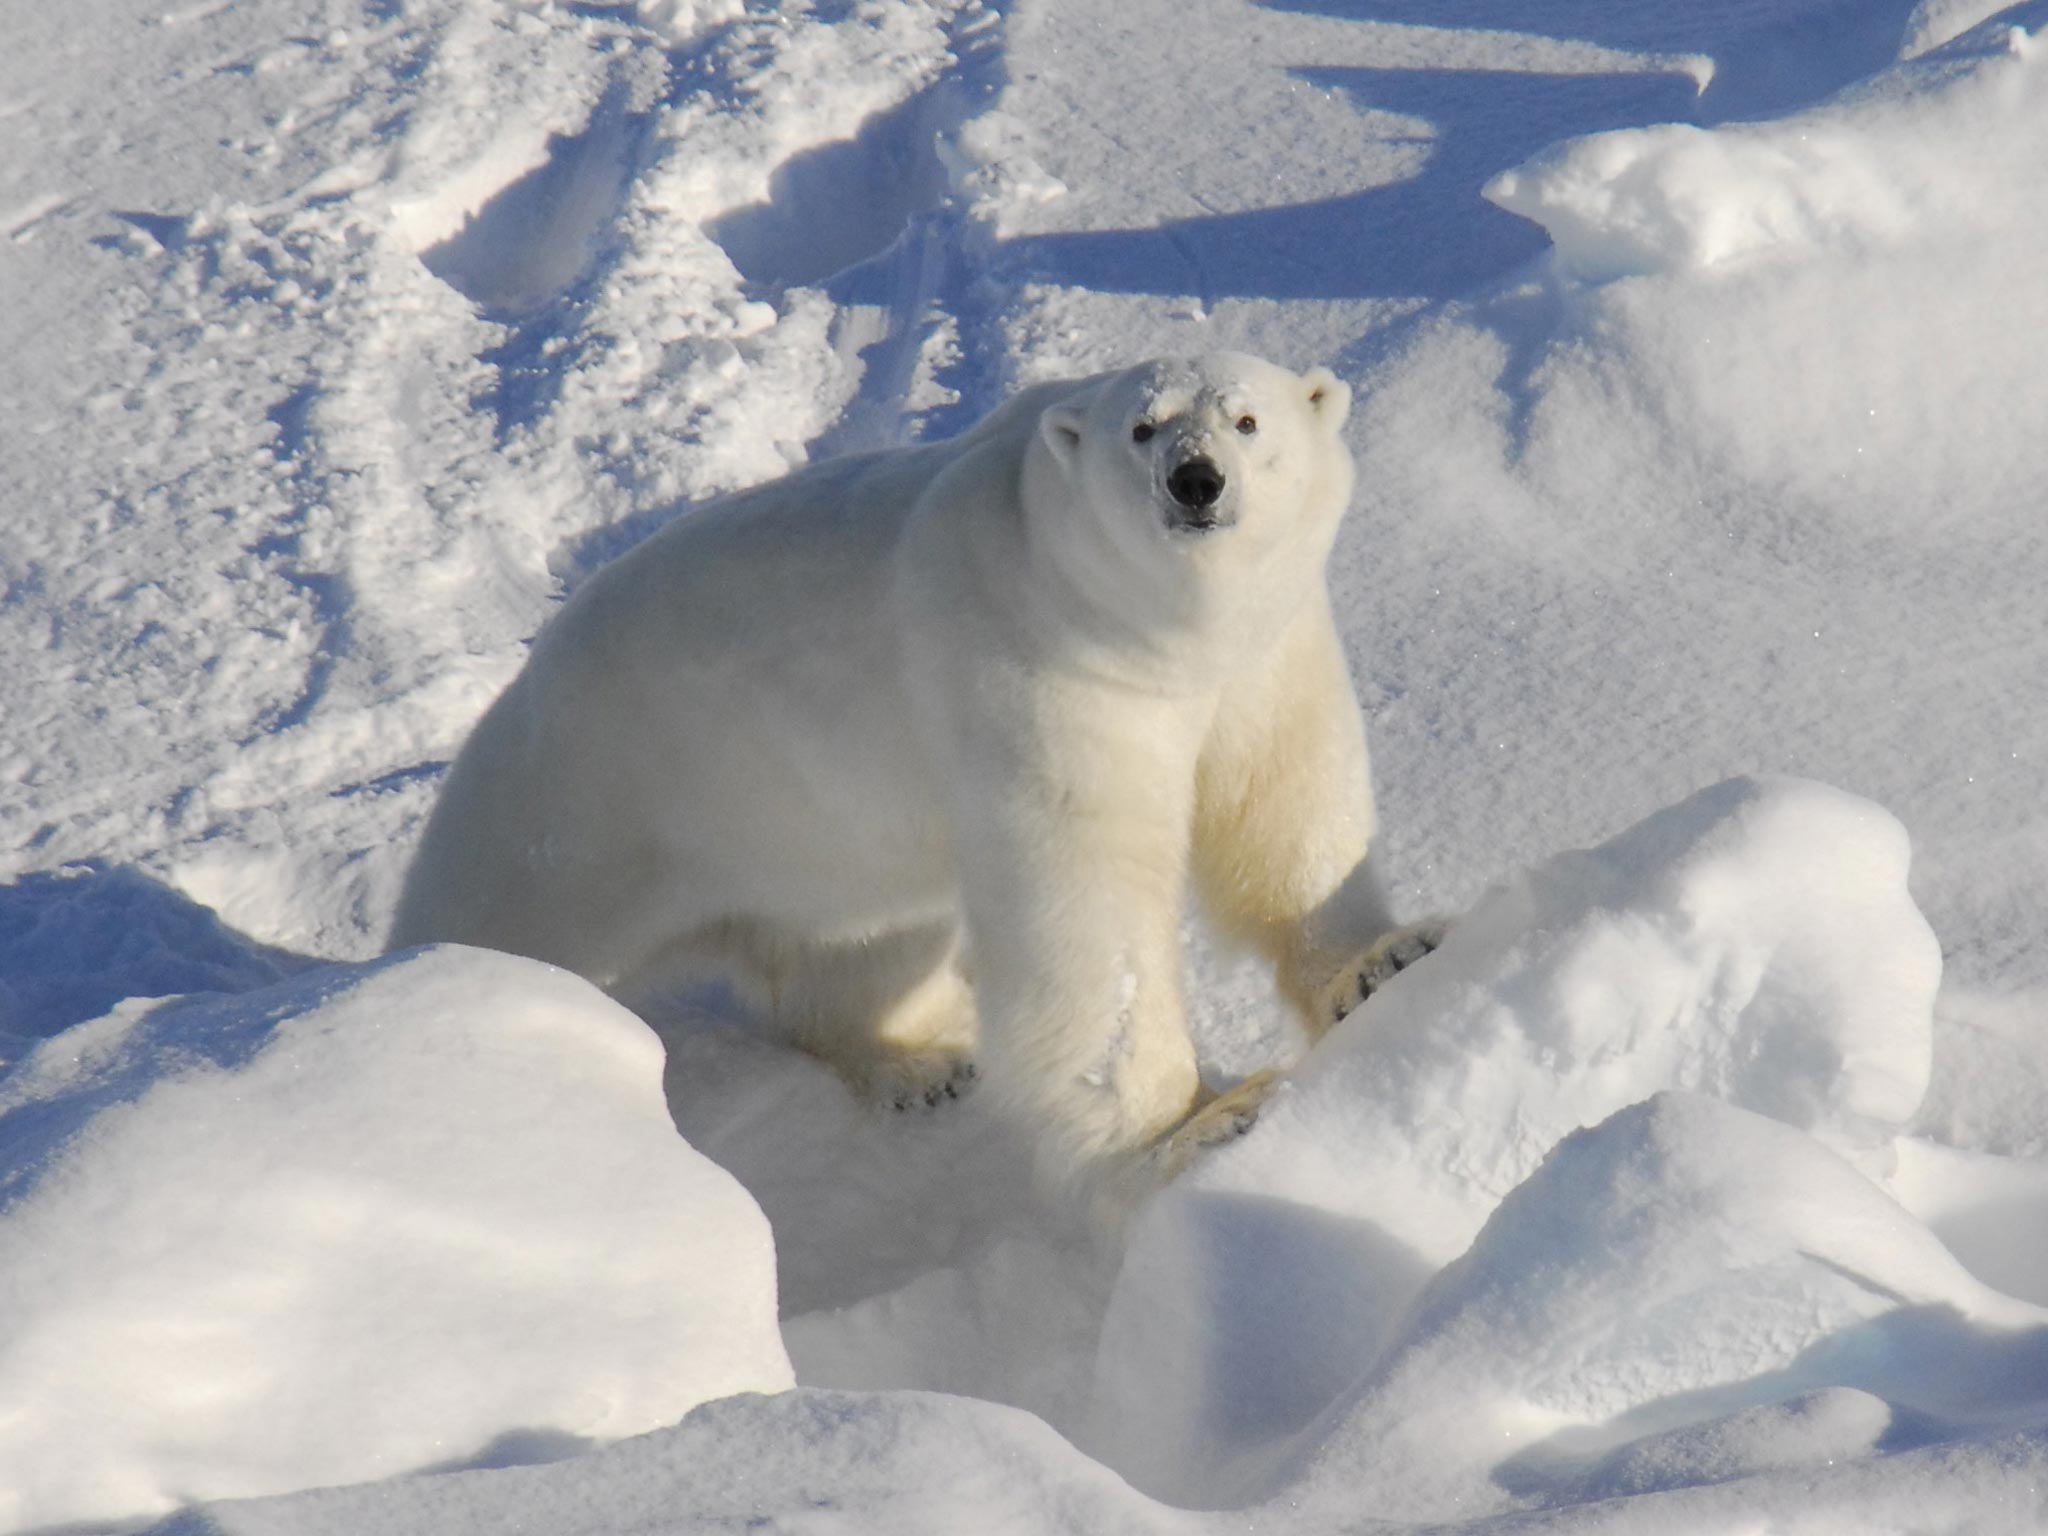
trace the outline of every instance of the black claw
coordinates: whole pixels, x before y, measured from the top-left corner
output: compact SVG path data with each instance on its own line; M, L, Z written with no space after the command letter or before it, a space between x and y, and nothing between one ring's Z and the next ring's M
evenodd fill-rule
M921 1088L905 1086L890 1098L889 1107L897 1113L906 1113L918 1109L932 1110L947 1102L963 1099L979 1075L978 1068L969 1063L960 1065L945 1081L929 1083Z

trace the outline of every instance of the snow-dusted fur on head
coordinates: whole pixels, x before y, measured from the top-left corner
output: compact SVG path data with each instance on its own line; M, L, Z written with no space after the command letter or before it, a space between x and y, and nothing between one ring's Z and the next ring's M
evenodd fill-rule
M1181 1009L1179 918L1191 882L1226 927L1263 949L1314 1027L1353 986L1355 955L1390 926L1363 864L1373 821L1364 736L1325 593L1323 567L1351 487L1346 386L1323 368L1301 375L1247 355L1220 353L1032 387L957 440L824 463L684 517L585 583L537 640L526 669L480 723L449 776L406 887L392 942L453 939L537 955L632 997L693 965L721 968L750 990L763 1021L890 1102L927 1101L959 1088L977 1052L983 1080L1034 1134L1053 1182L1130 1192L1155 1145L1194 1113L1201 1095Z
M1161 360L1082 382L1038 413L1038 438L1025 464L1031 556L1047 578L1040 585L1073 601L1067 619L1078 639L1098 624L1142 634L1137 650L1166 647L1165 671L1181 662L1210 677L1245 631L1268 633L1287 622L1288 610L1319 577L1352 489L1352 465L1340 433L1349 411L1350 390L1324 368L1303 377L1246 354L1220 353Z

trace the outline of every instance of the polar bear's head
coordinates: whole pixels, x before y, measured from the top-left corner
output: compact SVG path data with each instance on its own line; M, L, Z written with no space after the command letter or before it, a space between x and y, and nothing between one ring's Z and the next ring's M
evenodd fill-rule
M1300 376L1256 357L1237 353L1218 353L1196 358L1156 360L1105 378L1084 394L1048 407L1040 418L1040 434L1070 481L1092 504L1136 511L1145 532L1177 541L1202 541L1241 531L1249 543L1314 536L1296 520L1340 511L1350 492L1350 460L1339 435L1350 408L1350 388L1324 367Z
M1304 581L1318 578L1352 488L1352 464L1340 434L1350 408L1350 388L1324 367L1300 375L1247 354L1217 353L1200 357L1157 360L1092 380L1042 409L1037 435L1061 482L1060 535L1053 557L1098 605L1121 605L1140 628L1159 622L1213 624L1227 611L1226 625L1270 623L1299 601Z

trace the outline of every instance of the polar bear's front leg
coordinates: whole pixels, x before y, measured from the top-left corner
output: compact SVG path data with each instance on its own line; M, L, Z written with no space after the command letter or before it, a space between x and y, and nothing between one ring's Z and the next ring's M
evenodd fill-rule
M1172 1180L1207 1149L1234 1140L1250 1131L1266 1101L1283 1081L1279 1072L1267 1068L1252 1074L1234 1087L1203 1104L1189 1118L1163 1139L1150 1154L1150 1175L1157 1184Z
M1348 1016L1402 971L1438 948L1449 931L1449 920L1435 917L1399 927L1379 938L1341 968L1323 988L1311 1008L1326 1029Z
M1376 820L1362 719L1326 600L1306 606L1268 656L1246 670L1225 692L1201 756L1193 847L1194 876L1208 908L1222 927L1265 952L1312 1038L1319 1036L1395 971L1435 946L1446 926L1440 921L1397 927L1368 856Z
M1192 787L1184 758L1176 777L1169 762L1097 761L1091 744L1049 769L993 777L991 789L960 812L956 851L980 1023L983 1083L1035 1137L1040 1173L1049 1185L1100 1195L1135 1158L1188 1118L1200 1097L1199 1077L1184 1018L1180 932Z

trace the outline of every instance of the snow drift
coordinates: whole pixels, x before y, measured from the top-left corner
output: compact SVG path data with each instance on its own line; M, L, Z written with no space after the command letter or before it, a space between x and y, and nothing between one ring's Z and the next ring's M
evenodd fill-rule
M1921 238L2010 233L2035 227L2039 210L2015 196L2048 151L2048 93L2042 86L2040 50L2023 28L1987 28L1981 45L1903 67L1826 108L1756 124L1735 124L1708 130L1681 123L1622 130L1565 142L1488 182L1482 192L1490 201L1542 224L1552 239L1555 267L1570 277L1597 282L1635 274L1714 268L1769 254L1808 258L1828 248L1854 255Z
M0 1477L0 1530L138 1517L201 1500L368 1479L429 1467L539 1459L670 1422L700 1401L791 1384L775 1321L773 1254L766 1223L739 1185L676 1138L660 1095L661 1050L644 1026L577 978L512 957L447 949L358 968L333 968L237 998L130 1004L54 1038L0 1082Z
M1898 824L1872 805L1811 782L1737 780L1701 792L1586 852L1561 855L1492 893L1463 918L1430 962L1399 978L1321 1043L1242 1141L1199 1166L1154 1202L1138 1229L1105 1324L1100 1366L1104 1432L1113 1457L1151 1486L1206 1500L1241 1496L1276 1443L1304 1425L1388 1347L1385 1336L1431 1275L1466 1251L1508 1193L1523 1185L1564 1137L1667 1088L1710 1094L1877 1161L1919 1102L1928 1078L1939 949L1906 890L1908 843Z
M828 1504L860 1528L941 1530L1000 1511L1033 1529L1203 1531L1213 1522L1169 1505L1244 1505L1282 1531L1342 1530L1362 1506L1392 1521L1441 1522L1522 1509L1535 1529L1596 1530L1600 1499L1652 1500L1703 1530L1802 1477L1812 1511L1899 1508L2023 1519L2040 1510L2041 1423L2048 1407L2048 1310L2001 1293L1962 1264L1887 1183L1926 1156L1904 1131L1928 1077L1939 954L1905 887L1908 845L1896 822L1868 802L1810 782L1773 778L1715 785L1588 850L1556 857L1488 895L1437 953L1387 987L1313 1053L1251 1133L1159 1195L1132 1238L1093 1356L1094 1395L1046 1405L1081 1450L1014 1408L914 1392L798 1393L708 1402L678 1427L546 1466L215 1507L197 1529L245 1533L478 1528L552 1509L565 1531L789 1520ZM432 951L359 980L342 972L250 997L241 1011L186 1004L79 1026L27 1063L0 1132L34 1114L69 1165L173 1207L202 1181L225 1190L250 1143L190 1135L192 1078L157 1064L199 1050L210 1102L291 1111L302 1145L235 1205L246 1242L203 1229L188 1245L122 1257L123 1284L190 1297L191 1330L228 1294L255 1294L290 1256L321 1254L327 1301L287 1295L257 1315L302 1340L296 1380L333 1382L341 1368L303 1343L338 1308L412 1340L412 1350L348 1380L451 1375L437 1409L486 1459L516 1424L608 1439L725 1390L787 1384L764 1308L773 1293L753 1209L674 1140L654 1152L646 1123L550 1105L548 1141L512 1148L549 1074L650 1107L651 1041L568 978L516 961ZM408 1233L340 1268L301 1229L336 1202L304 1191L371 1179L362 1148L375 1105L449 1092L449 1055L487 1081L494 1110L461 1157L415 1124L384 1161L441 1150L438 1177L499 1218L529 1270L598 1189L604 1230L576 1230L578 1289L473 1278L461 1312L473 1334L515 1318L530 1350L524 1414L505 1407L513 1359L478 1363L455 1336L422 1360L430 1317L378 1267L461 1275L446 1208L368 1204ZM934 1269L889 1300L958 1369L977 1337L1090 1295L1085 1255L1023 1242L1015 1228L947 1280ZM913 1369L883 1310L855 1307L805 1320L803 1353L840 1371ZM500 1015L512 986L547 1020L447 1027L453 1039L377 1023L389 997L483 996ZM277 1385L265 1435L286 1476L335 1475L314 1449L339 1432ZM123 1312L75 1297L75 1265L17 1320L28 1336ZM184 1124L187 1161L141 1167L117 1131L129 1102L146 1125ZM254 1446L238 1405L184 1403L195 1444ZM661 1157L696 1189L612 1191ZM136 1444L171 1411L159 1402L129 1408ZM1087 1370L1087 1330L1042 1331ZM496 1459L533 1461L567 1445L500 1444ZM80 1206L71 1225L45 1217L59 1248L85 1240ZM315 1071L333 1130L304 1113ZM645 1253L662 1220L691 1238ZM1870 1477L1813 1481L1860 1458ZM670 1327L673 1351L626 1348Z

